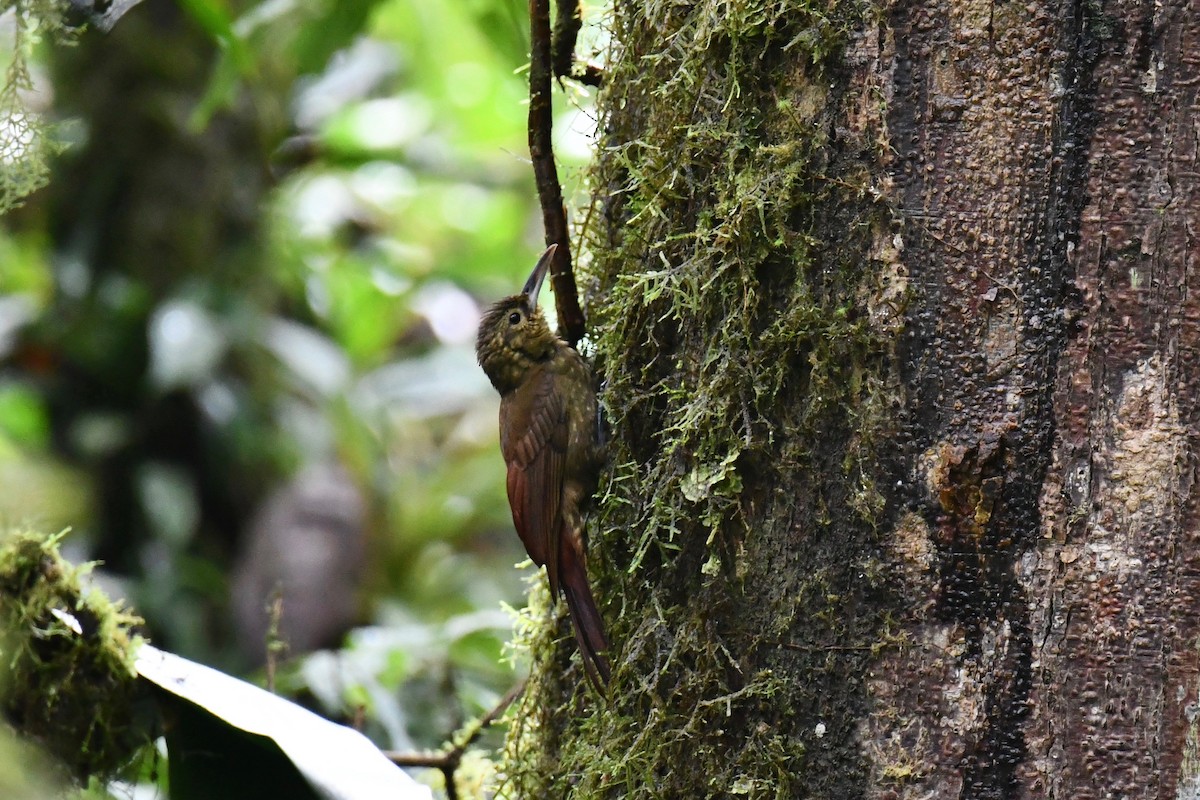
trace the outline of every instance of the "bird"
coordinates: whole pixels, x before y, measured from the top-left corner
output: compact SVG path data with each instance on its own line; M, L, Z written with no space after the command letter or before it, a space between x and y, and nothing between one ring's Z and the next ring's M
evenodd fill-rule
M515 529L533 563L546 569L552 598L565 597L586 676L602 694L612 672L605 653L609 648L602 619L587 579L585 516L604 459L598 435L597 398L591 370L578 352L552 332L538 304L538 296L558 247L551 244L540 256L521 293L498 300L482 314L476 342L477 361L501 397L499 420L501 452L507 468L507 493Z

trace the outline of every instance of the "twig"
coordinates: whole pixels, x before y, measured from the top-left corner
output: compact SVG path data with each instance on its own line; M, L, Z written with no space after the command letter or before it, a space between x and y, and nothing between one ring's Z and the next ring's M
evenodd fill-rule
M601 86L603 81L603 73L599 66L585 63L581 69L576 69L575 52L578 34L582 26L580 0L557 0L552 46L552 67L556 78L570 78L586 85L597 87Z
M551 282L555 295L560 335L574 347L585 333L585 319L578 301L577 288L573 272L566 213L552 148L551 59L549 0L529 0L531 35L530 97L528 121L529 146L543 219L546 245L557 244L558 248L551 269Z
M510 689L494 708L478 720L467 726L465 736L461 730L451 738L451 746L445 750L429 753L404 753L392 751L385 752L385 756L394 763L403 767L421 767L439 769L445 778L447 800L457 800L458 796L455 784L455 773L466 751L504 712L524 690L528 679L521 681Z

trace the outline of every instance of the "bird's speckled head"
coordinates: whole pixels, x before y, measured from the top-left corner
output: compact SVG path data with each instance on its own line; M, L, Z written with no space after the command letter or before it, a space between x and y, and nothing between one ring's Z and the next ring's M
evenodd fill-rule
M476 352L478 361L495 388L503 394L516 388L533 365L549 358L559 343L559 339L550 329L537 303L538 293L547 274L557 246L552 244L542 255L530 276L522 293L504 298L490 306L483 316L477 333Z

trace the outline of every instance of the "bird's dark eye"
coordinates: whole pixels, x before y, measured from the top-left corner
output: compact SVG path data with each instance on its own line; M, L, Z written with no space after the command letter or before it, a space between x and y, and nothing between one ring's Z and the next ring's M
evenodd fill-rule
M509 314L508 320L511 325L516 325L521 322L522 317L520 313L515 311Z

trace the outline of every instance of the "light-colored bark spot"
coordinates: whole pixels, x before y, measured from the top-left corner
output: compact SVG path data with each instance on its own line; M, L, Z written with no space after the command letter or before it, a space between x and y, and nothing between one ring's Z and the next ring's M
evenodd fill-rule
M921 575L933 568L935 561L935 553L928 526L919 514L908 512L901 519L891 540L892 549L901 564L915 568Z
M872 324L877 330L886 332L890 335L899 335L905 323L904 314L909 293L909 273L902 257L904 246L903 236L898 232L893 233L882 229L877 231L872 242L870 258L881 266L875 284L866 294L865 301Z
M1129 532L1168 514L1173 493L1162 489L1178 484L1182 455L1180 446L1186 439L1186 431L1180 422L1179 411L1174 395L1168 386L1162 356L1156 355L1141 362L1127 374L1114 413L1112 446L1106 450L1110 496L1115 504L1115 523ZM1106 527L1102 516L1097 525L1099 534Z

